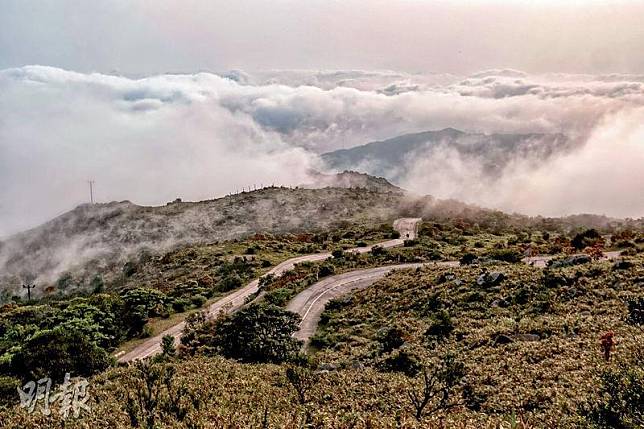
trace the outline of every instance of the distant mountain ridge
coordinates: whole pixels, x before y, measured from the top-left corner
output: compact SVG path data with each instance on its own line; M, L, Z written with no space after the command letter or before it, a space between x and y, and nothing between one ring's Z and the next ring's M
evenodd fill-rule
M468 133L452 128L447 128L441 130L407 134L381 141L373 142L347 149L338 150L322 154L321 158L328 168L335 171L355 170L377 176L382 176L396 183L402 176L405 167L414 156L437 156L440 149L455 150L462 157L479 160L487 173L494 174L504 167L514 158L519 157L523 158L546 159L555 154L569 149L574 143L563 134L530 133L526 134L494 134Z

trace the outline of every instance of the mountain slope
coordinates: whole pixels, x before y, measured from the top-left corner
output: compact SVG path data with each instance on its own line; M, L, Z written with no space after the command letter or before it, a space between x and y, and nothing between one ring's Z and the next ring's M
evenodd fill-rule
M350 169L384 177L395 182L404 174L405 168L414 157L441 156L440 149L456 150L463 157L477 159L488 173L495 174L514 158L533 158L537 160L546 159L554 154L570 148L573 143L562 134L493 134L467 133L451 128L447 128L442 130L408 134L347 149L338 150L321 155L323 161L330 169L338 171Z
M142 207L128 201L80 206L38 227L11 237L0 245L0 287L9 282L16 283L21 278L32 276L42 281L52 281L68 268L94 261L98 272L106 264L126 258L132 252L145 248L161 251L178 245L236 239L257 232L282 233L323 229L340 221L354 222L360 220L387 221L396 217L403 200L403 193L377 192L360 189L327 188L323 189L297 189L273 187L202 202L175 202L161 207Z

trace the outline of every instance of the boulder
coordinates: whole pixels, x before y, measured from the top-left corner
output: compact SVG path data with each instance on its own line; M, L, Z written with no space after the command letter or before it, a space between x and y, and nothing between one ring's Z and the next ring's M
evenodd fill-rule
M623 259L619 260L614 263L612 268L615 270L622 270L631 268L634 264L632 262L627 260Z
M577 265L583 264L592 262L590 256L586 255L574 255L563 259L559 260L550 261L548 266L552 268L558 268Z
M324 371L334 371L338 369L338 366L334 364L330 363L321 363L318 368L319 370Z
M477 285L485 287L489 287L497 285L501 283L505 279L505 275L500 272L487 272L480 275L477 279Z
M540 336L535 334L528 334L525 333L521 334L516 334L511 337L516 341L524 341L531 342L538 341L540 340Z
M513 338L512 338L509 336L504 334L500 334L498 335L497 335L494 341L494 345L504 344L508 344L514 342Z

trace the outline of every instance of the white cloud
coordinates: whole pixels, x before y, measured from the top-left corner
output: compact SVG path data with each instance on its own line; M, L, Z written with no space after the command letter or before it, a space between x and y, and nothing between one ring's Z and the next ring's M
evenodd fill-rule
M94 73L84 74L49 67L32 66L0 71L0 236L39 223L87 199L86 179L95 179L98 198L104 201L128 199L141 204L158 204L174 198L200 199L223 195L240 187L262 183L301 183L306 181L306 171L317 162L312 153L357 145L410 132L450 127L485 133L562 132L584 142L599 123L607 130L612 126L607 117L621 118L621 113L644 105L644 92L641 75L530 75L512 70L488 71L470 77L462 76L362 71L275 71L256 73L237 72L230 74L235 80L208 73L181 75L162 75L136 79ZM439 157L421 159L418 165L400 166L411 170L406 184L419 192L450 196L483 203L481 191L471 192L478 166L468 165L448 150ZM530 200L512 204L500 199L488 200L501 207L532 212L582 210L604 211L609 214L629 214L640 209L640 205L617 204L608 189L605 200L593 196L591 205L565 203L536 193L554 192L539 181L526 180L526 192L534 194ZM578 157L599 156L599 151L573 153L554 167L568 171ZM457 174L426 174L424 163L452 166ZM632 157L612 160L628 166L620 171L620 183L627 186ZM591 148L601 132L597 128L585 148ZM615 150L621 154L634 150L634 143Z
M487 207L528 214L556 216L579 213L607 214L611 216L640 218L644 216L644 197L641 191L644 173L644 107L637 107L607 116L594 128L584 143L576 150L561 154L545 161L537 162L533 159L516 158L496 176L485 171L480 159L467 158L451 148L442 148L417 159L402 181L403 186L418 192L431 192L440 198L455 198Z
M129 199L140 204L160 204L178 197L191 200L212 198L248 186L272 183L298 184L305 180L312 157L303 149L285 144L276 133L262 128L247 115L224 108L219 104L217 91L233 83L212 75L166 76L137 81L104 75L85 75L48 68L34 67L0 72L0 154L0 174L2 210L0 214L0 236L36 224L87 200L88 195L86 179L96 180L96 195L102 201Z

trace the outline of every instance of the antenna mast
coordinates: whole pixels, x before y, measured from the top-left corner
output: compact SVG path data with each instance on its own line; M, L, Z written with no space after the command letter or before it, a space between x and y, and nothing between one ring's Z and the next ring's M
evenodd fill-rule
M31 289L35 288L35 284L34 284L27 282L27 283L22 285L22 287L28 291L28 301L31 301Z
M94 204L93 190L93 186L94 182L93 180L89 180L88 183L89 183L90 197L90 203L93 204Z

